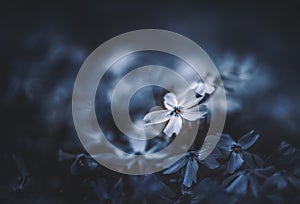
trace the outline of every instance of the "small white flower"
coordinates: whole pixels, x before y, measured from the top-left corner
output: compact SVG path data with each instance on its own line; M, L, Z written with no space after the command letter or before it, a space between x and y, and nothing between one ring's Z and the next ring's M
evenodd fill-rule
M200 82L194 82L190 85L190 89L191 89L198 94L198 95L203 96L206 94L211 94L215 91L215 87L211 85L203 83L204 82L198 81Z
M202 105L203 106L198 106L199 99L196 98L193 92L189 91L178 103L177 97L172 93L167 93L164 97L164 105L167 110L160 110L151 112L146 115L143 120L149 125L161 123L168 121L167 125L163 131L167 136L171 137L174 132L177 136L182 127L183 118L190 121L194 121L203 117L207 112L206 106ZM198 109L201 108L201 110Z

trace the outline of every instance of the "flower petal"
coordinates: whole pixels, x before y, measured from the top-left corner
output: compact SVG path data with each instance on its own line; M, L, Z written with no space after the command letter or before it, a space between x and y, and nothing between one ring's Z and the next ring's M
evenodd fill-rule
M244 151L242 151L241 154L242 157L246 163L250 168L262 168L264 164L264 161L258 156L254 154Z
M208 168L211 169L215 169L219 167L220 165L218 161L217 162L216 158L211 157L207 157L202 163Z
M206 84L202 82L195 82L191 84L190 88L192 89L198 94L202 96L206 94L206 93L209 94L213 93L215 89L216 88L208 84Z
M235 170L239 169L242 165L244 162L244 161L240 155L241 154L237 154L233 152L230 157L230 159L227 165L227 171L228 173L232 173L236 171Z
M193 91L189 91L183 95L180 99L179 106L181 106L185 108L186 109L187 109L198 104L201 100L201 98L196 98L196 96L194 92Z
M208 110L206 106L204 105L200 105L202 106L196 106L192 108L186 109L183 110L182 116L183 118L188 120L190 121L194 121L198 119L202 118L207 114Z
M149 125L151 124L155 124L164 122L171 118L170 111L171 110L157 110L159 111L154 111L150 112L143 118L144 122L147 122L145 123Z
M224 179L223 183L221 184L226 188L231 185L233 181L239 177L243 172L241 171L239 171L231 175Z
M197 180L198 164L196 160L194 159L190 159L188 162L185 173L183 184L184 185L187 187L191 187L192 183L195 182L196 184Z
M168 169L163 172L163 174L170 174L174 173L178 171L184 166L187 164L188 160L188 158L184 156L184 157L179 160L168 168Z
M231 151L231 148L234 143L235 145L235 141L231 138L231 136L227 134L222 134L217 145L220 149L227 151Z
M168 136L171 137L174 132L177 136L180 131L182 127L182 118L179 116L173 116L168 123L163 132Z
M177 96L176 98L175 94L171 93L167 93L164 97L164 103L165 107L169 110L173 110L174 106L178 106Z
M255 198L258 198L259 197L261 185L259 183L258 179L256 177L252 176L249 180L249 183L250 189Z
M247 192L248 181L249 181L247 177L243 174L240 174L226 189L227 192L233 192L239 194L245 195Z
M256 142L259 137L259 135L257 134L253 134L254 132L253 130L249 132L243 136L238 140L238 142L244 150L249 148L250 147Z
M199 152L198 150L198 158L200 161L205 159L205 158L211 154L219 152L215 146L220 137L219 135L210 135L205 137L203 144L200 150Z

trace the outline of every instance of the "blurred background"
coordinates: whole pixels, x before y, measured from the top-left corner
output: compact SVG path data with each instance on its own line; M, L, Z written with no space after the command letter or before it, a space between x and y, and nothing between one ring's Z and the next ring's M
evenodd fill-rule
M73 124L71 112L71 95L77 72L88 55L103 42L120 34L134 30L151 28L169 30L186 36L201 46L211 58L222 75L224 84L227 89L228 111L224 132L231 134L234 139L253 129L260 134L261 138L255 147L262 155L269 155L284 140L296 147L300 148L299 127L300 116L299 101L299 47L300 25L299 3L293 1L262 3L221 3L217 4L204 2L197 3L193 1L177 3L170 1L164 3L156 1L135 2L65 1L48 1L44 2L22 1L2 1L0 8L0 37L1 59L0 63L1 91L1 111L0 176L1 198L5 198L3 203L70 203L83 203L90 191L84 187L84 182L90 176L69 176L78 174L74 169L69 172L69 167L75 158L84 151L77 137ZM112 186L119 181L119 175L113 175L107 170L100 169L100 173L106 177L107 181L100 180L97 185L104 186ZM97 165L87 158L83 161L88 163L90 168ZM128 185L138 186L138 182L131 178ZM156 59L155 63L160 64L159 57L152 54L150 59ZM66 157L70 159L70 164L62 162ZM165 61L160 65L168 64L168 56ZM20 191L26 183L29 187ZM148 61L141 56L139 63L143 60Z

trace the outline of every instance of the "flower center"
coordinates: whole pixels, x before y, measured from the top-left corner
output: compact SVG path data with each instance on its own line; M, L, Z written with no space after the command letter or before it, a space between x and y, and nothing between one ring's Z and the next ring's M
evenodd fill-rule
M176 116L177 116L182 113L181 107L176 107L175 105L173 112L175 115Z
M232 151L236 153L239 153L241 149L241 146L238 144L233 144L231 148Z

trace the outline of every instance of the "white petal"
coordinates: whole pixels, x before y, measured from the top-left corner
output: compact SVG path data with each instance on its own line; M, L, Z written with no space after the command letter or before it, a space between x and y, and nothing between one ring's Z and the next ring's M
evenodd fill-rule
M181 100L180 101L179 106L181 106L187 109L188 108L193 106L197 104L198 104L198 102L202 99L196 98L196 97L195 93L193 91L189 91L184 95L183 95Z
M189 87L192 89L198 94L203 96L204 95L206 94L204 93L210 94L214 92L215 89L216 88L211 85L201 82L195 82Z
M183 118L188 120L190 121L194 121L203 117L207 114L207 110L206 106L202 106L204 105L200 106L196 106L192 108L188 109L184 109L182 115Z
M206 92L206 88L204 84L205 83L199 82L194 82L191 86L191 87L196 93L200 95L204 95Z
M208 84L206 84L207 88L206 86L206 93L211 94L215 91L215 87Z
M164 103L165 107L169 110L173 110L174 106L178 106L177 96L176 98L175 94L171 93L167 93L164 97Z
M165 128L163 132L168 136L171 137L174 132L177 136L180 131L182 127L182 118L179 116L174 116L172 117L171 118L169 122Z
M170 114L170 110L158 110L160 111L156 111L150 112L146 115L145 116L143 119L147 124L148 125L152 124L156 124L164 122L168 120L168 118L169 120L171 116Z

